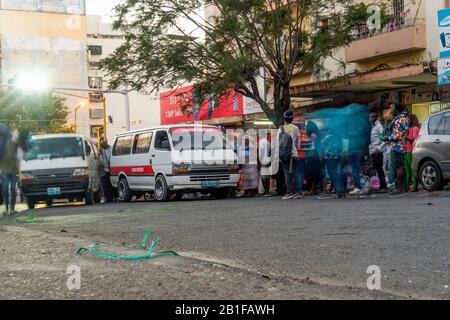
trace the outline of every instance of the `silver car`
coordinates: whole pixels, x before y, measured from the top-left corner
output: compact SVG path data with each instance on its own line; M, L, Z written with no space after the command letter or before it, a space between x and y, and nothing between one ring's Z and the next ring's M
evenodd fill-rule
M424 189L431 192L442 189L450 179L450 109L428 117L423 123L413 151L413 163L412 165L413 173L418 178Z

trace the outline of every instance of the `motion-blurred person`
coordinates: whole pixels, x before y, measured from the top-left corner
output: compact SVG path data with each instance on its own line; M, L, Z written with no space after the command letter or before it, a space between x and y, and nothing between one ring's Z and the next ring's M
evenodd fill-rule
M103 167L103 173L101 178L101 182L104 195L106 202L114 202L114 193L112 185L110 179L111 174L110 170L110 166L112 151L107 139L103 138L101 141L101 152Z
M363 193L362 189L361 178L361 165L365 155L367 151L367 147L370 141L370 125L367 120L367 114L364 120L361 120L361 116L359 114L354 117L356 118L351 120L355 122L350 126L348 133L348 160L352 170L352 176L354 185L354 189L348 194L353 195L359 195Z
M417 116L414 114L410 114L408 117L409 122L409 126L405 151L404 165L405 167L405 189L409 192L418 192L418 186L416 177L412 174L412 163L413 157L412 153L414 148L414 143L417 139L419 135L420 127L420 123Z
M306 193L306 195L318 195L318 188L321 177L322 165L320 157L321 157L321 142L322 140L320 131L316 123L312 121L308 121L306 125L306 131L309 141L311 148L305 152L305 173L307 181L308 181L309 189Z
M0 168L2 180L2 194L3 194L6 211L3 212L3 216L8 214L12 215L16 214L15 208L17 193L16 195L17 176L19 172L19 161L17 157L18 153L18 146L19 134L16 129L6 143L3 151L1 156L0 154Z
M379 119L379 115L376 113L370 113L370 122L372 125L371 135L369 149L369 153L371 157L372 164L377 173L380 183L380 192L387 192L387 187L385 175L383 168L383 156L386 143L381 139L381 137L384 131L383 127Z
M244 192L244 196L252 197L258 193L259 176L258 171L258 166L256 156L253 160L253 152L256 152L256 146L250 143L250 137L245 137L244 144L239 147L239 156L241 160L244 177L243 186Z
M341 162L343 150L342 139L339 130L332 129L329 130L322 143L323 151L323 155L327 170L331 180L331 182L335 190L335 194L334 198L337 199L345 198L345 192L342 173L341 166Z

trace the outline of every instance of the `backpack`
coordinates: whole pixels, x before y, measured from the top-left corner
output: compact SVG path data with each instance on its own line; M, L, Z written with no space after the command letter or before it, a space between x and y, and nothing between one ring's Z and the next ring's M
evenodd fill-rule
M284 127L281 127L281 131L279 137L279 160L284 163L289 162L292 156L292 149L293 141L291 136L285 131Z

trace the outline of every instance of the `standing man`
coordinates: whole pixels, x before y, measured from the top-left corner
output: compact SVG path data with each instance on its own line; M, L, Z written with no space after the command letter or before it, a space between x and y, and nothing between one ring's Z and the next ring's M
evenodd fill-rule
M369 148L369 153L371 157L372 164L377 173L380 183L380 192L387 192L387 185L385 176L383 168L383 155L385 147L385 142L380 138L384 131L383 127L379 119L379 115L376 113L370 113L370 122L372 126L371 133Z
M17 157L19 134L16 130L6 144L4 148L3 153L0 157L0 168L2 180L2 192L6 209L3 213L3 215L12 215L16 214L15 208L17 193L16 195L17 176L19 172L19 161Z
M103 163L103 174L101 178L101 182L104 195L106 199L106 202L113 202L114 200L113 188L110 179L110 165L111 157L112 153L111 148L106 138L102 138L101 143L101 152Z
M297 141L299 134L299 130L297 126L292 123L294 119L294 115L293 111L289 110L284 113L285 125L282 126L279 131L279 154L281 167L283 168L287 193L283 198L283 200L287 200L297 198L300 196L294 193L297 162L298 158Z
M387 138L392 148L391 155L392 153L392 160L394 164L396 171L396 175L397 179L396 184L396 189L393 194L403 193L405 191L404 184L404 162L407 139L409 126L409 122L407 117L402 113L406 111L404 106L398 103L393 103L390 107L390 111L393 118L392 126L390 135Z
M260 165L260 175L264 191L264 195L266 196L270 194L270 183L271 175L270 171L271 163L271 144L268 139L270 132L269 130L264 137L260 139L259 144L258 152L259 152L258 156Z

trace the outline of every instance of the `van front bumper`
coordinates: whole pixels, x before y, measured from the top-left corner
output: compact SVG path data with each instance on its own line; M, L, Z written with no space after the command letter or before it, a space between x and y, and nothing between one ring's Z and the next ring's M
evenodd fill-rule
M67 179L56 181L51 181L43 182L45 181L32 182L20 183L20 188L25 197L46 198L50 197L56 199L62 199L67 198L73 196L79 196L87 193L89 186L89 179L88 178L84 179ZM53 188L60 188L60 195L49 195L47 190Z
M180 175L166 176L166 180L170 190L176 191L179 190L207 190L225 188L235 188L238 186L239 178L239 174L210 174L208 175Z

